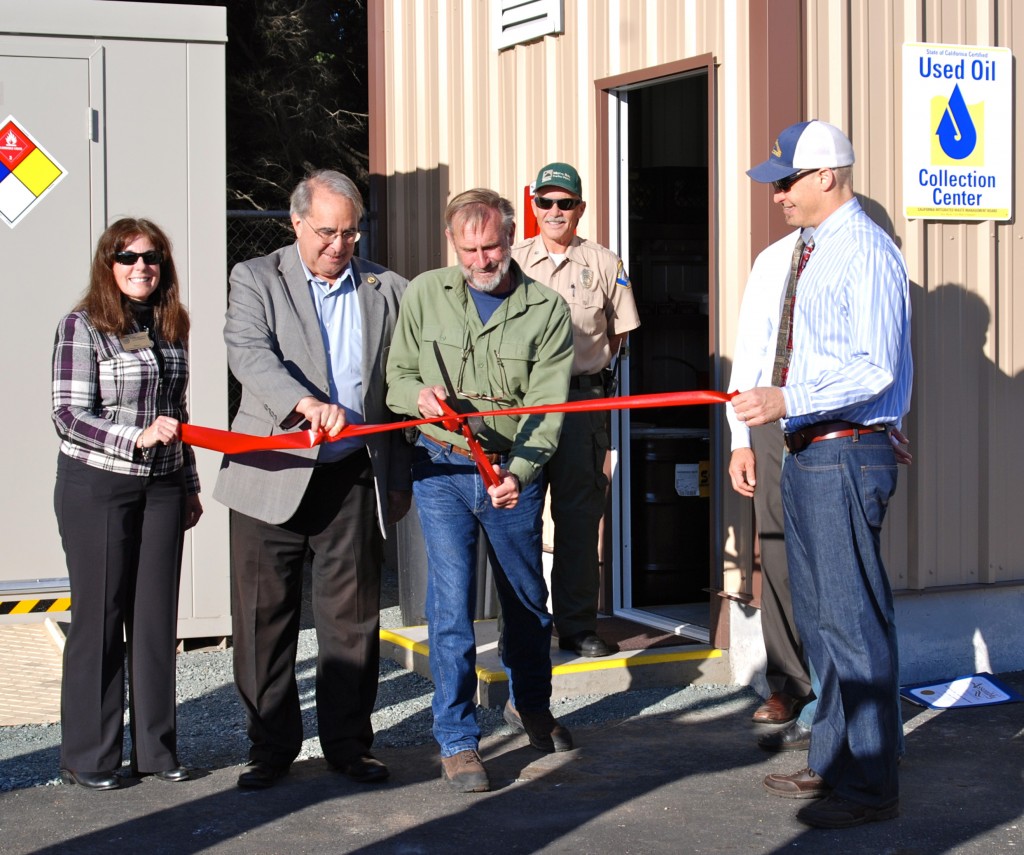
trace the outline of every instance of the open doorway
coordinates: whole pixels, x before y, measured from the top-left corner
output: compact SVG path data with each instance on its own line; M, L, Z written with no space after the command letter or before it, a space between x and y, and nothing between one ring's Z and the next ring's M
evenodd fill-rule
M610 89L609 125L614 129L610 197L619 220L611 236L627 266L641 318L641 328L632 334L619 372L623 394L642 394L712 388L714 376L712 226L710 199L712 145L709 114L710 64ZM613 507L613 602L615 614L702 641L708 641L710 621L709 589L714 587L712 537L712 419L709 406L622 411L615 420L614 438Z

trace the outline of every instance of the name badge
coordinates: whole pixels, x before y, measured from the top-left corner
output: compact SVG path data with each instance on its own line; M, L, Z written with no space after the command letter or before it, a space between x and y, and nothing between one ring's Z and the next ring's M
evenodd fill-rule
M125 351L131 352L154 347L154 342L150 336L148 331L143 331L126 335L120 337L120 342Z

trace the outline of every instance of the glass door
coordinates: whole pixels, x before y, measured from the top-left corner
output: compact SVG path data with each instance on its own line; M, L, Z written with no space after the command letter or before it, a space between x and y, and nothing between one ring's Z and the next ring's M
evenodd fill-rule
M710 345L710 289L708 71L701 69L612 91L610 210L618 212L612 232L615 249L625 261L639 309L642 326L631 334L619 371L621 394L642 394L712 388L713 351ZM617 615L705 642L709 641L709 590L712 586L710 410L709 406L622 410L613 421L613 607Z

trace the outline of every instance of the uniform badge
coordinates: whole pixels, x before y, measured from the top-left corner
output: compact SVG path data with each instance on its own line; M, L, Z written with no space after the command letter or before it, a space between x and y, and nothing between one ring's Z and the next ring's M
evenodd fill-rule
M582 287L589 290L593 287L594 276L593 271L589 268L584 268L580 275L580 279Z
M618 264L616 280L617 285L627 288L631 287L629 280L621 260L619 260Z

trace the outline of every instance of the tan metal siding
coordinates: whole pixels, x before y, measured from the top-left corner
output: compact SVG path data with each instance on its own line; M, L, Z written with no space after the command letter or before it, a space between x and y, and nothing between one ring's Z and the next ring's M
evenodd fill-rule
M893 232L907 260L913 289L915 376L915 395L906 430L913 440L916 463L904 475L886 527L887 560L895 587L919 588L1024 579L1024 527L1019 524L1020 501L1013 493L1024 472L1014 433L1022 415L1020 343L1024 338L1024 313L1015 305L1012 285L1024 259L1019 225L987 222L964 224L906 220L903 216L901 124L902 110L901 52L904 41L1007 46L1019 54L1024 44L1024 25L1010 2L912 2L884 4L860 0L807 2L808 54L808 115L833 122L848 130L857 153L855 186L872 215ZM1017 135L1014 161L1021 163L1021 140ZM1019 180L1014 198L1018 217L1021 197Z
M410 0L378 0L378 11L383 11L386 59L384 65L387 119L386 164L374 165L387 175L389 264L410 276L453 259L444 243L440 215L449 196L474 186L490 186L508 196L522 213L522 190L542 163L555 159L571 159L579 170L588 193L595 186L597 137L594 79L708 52L721 54L722 9L746 4L664 0L632 0L628 2L565 2L565 35L543 39L498 52L491 47L490 4L482 0L464 3ZM584 224L593 235L600 212L591 209Z
M1020 65L1024 42L1024 11L1011 0L804 0L793 24L804 29L806 118L822 118L848 130L858 155L854 184L868 210L895 235L910 268L914 314L915 395L906 427L915 455L890 509L885 535L886 559L896 588L919 588L1024 579L1024 534L1017 488L1024 480L1024 457L1015 438L1024 417L1024 302L1015 298L1013 284L1024 275L1024 233L1018 223L943 224L903 218L901 45L906 41L998 45L1015 51L1015 101L1021 101ZM565 0L565 33L499 52L491 48L489 3L371 0L383 5L386 33L387 163L375 167L387 174L389 262L408 276L451 261L442 237L441 212L450 195L475 185L491 186L509 196L522 216L522 189L543 161L569 159L579 167L587 194L593 196L602 141L594 81L708 53L715 57L718 339L724 385L742 290L751 259L751 187L743 171L750 166L749 4L744 0ZM749 506L722 490L727 588L743 588L749 579L750 519ZM581 227L590 236L607 227L609 212L590 207ZM769 51L770 64L800 62L796 54ZM1013 141L1018 176L1023 152L1020 134ZM1019 219L1023 200L1018 178L1013 202Z

